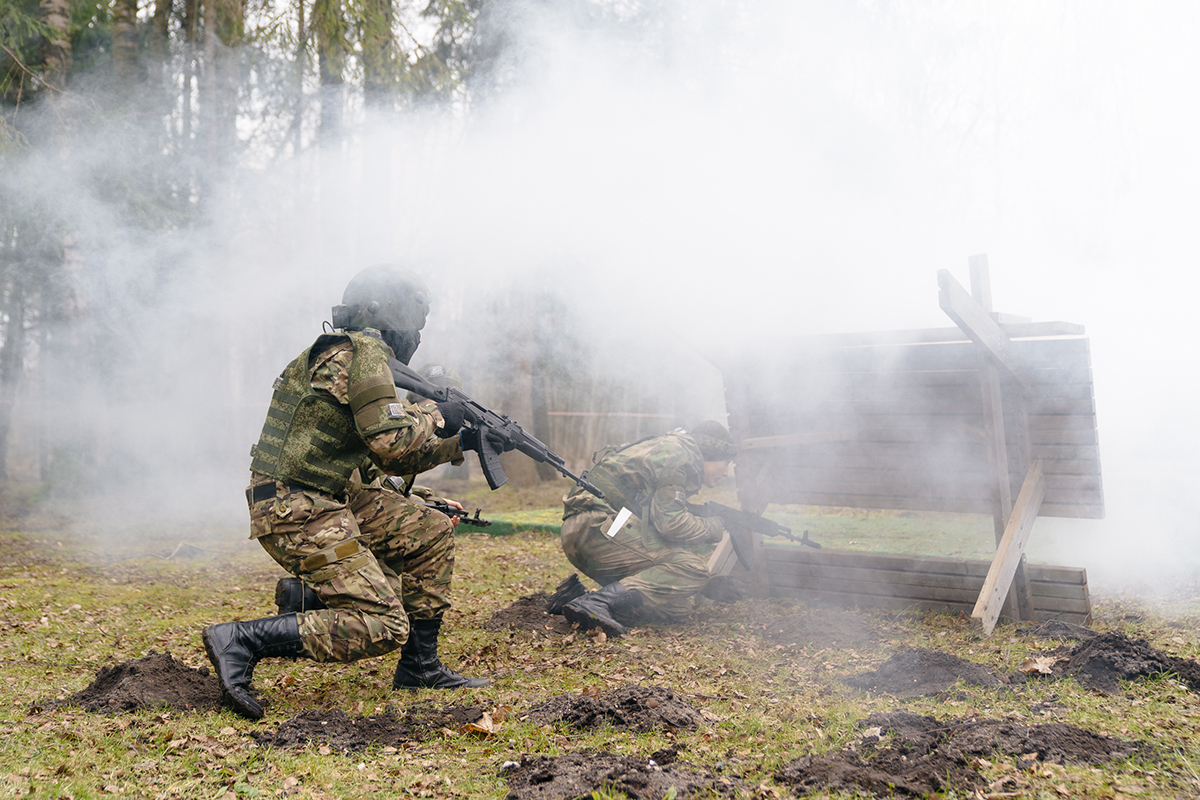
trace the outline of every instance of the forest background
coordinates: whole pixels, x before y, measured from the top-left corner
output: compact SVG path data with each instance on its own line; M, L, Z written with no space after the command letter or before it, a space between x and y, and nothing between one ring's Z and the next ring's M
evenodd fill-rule
M1186 3L967 3L608 0L296 0L243 3L236 0L0 0L0 472L6 516L47 505L122 529L131 516L242 523L245 468L276 373L317 334L349 277L367 264L400 259L428 278L436 301L417 359L454 367L477 398L510 413L581 469L595 447L723 414L719 364L744 349L783 346L796 334L948 325L935 302L936 270L963 271L969 254L989 253L997 310L1089 326L1109 518L1102 524L1041 520L1035 537L1057 541L1060 560L1121 581L1194 574L1200 450L1188 325L1200 275L1188 234L1197 212L1193 93L1199 58L1190 44L1200 11ZM514 483L545 478L521 461Z

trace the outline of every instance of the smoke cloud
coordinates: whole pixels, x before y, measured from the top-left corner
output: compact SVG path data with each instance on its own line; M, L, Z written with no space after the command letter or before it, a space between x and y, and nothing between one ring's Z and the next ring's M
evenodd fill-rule
M655 379L662 371L696 375L694 413L721 411L720 383L702 354L813 333L950 326L937 303L936 271L947 268L965 284L967 256L988 253L997 311L1086 325L1091 344L1108 519L1101 522L1039 520L1030 545L1038 559L1087 567L1094 582L1112 585L1157 574L1194 575L1200 472L1189 313L1200 282L1187 233L1197 217L1194 82L1200 59L1191 40L1200 10L1187 2L781 2L648 2L574 5L511 3L491 19L509 43L494 76L505 89L465 113L416 112L382 126L371 124L341 153L308 151L234 176L210 208L210 229L149 239L131 235L95 192L78 192L78 169L51 180L71 190L95 226L88 264L92 307L111 309L103 324L124 328L123 393L91 404L71 424L99 426L131 464L124 489L136 497L149 482L181 489L155 509L241 523L246 464L277 372L313 339L352 274L378 260L402 259L427 278L436 296L432 317L416 361L467 359L488 342L489 331L473 320L515 286L554 294L590 362ZM188 277L145 283L157 263L182 263ZM101 159L115 144L104 137L84 159ZM31 177L46 182L59 168L44 163Z

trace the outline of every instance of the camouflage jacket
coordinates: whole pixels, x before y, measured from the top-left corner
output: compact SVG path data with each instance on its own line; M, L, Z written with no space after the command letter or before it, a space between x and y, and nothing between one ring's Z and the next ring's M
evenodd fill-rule
M595 465L588 473L588 479L605 493L608 502L600 500L579 487L575 487L564 497L564 519L584 511L598 509L616 513L623 505L635 514L669 545L694 545L719 541L724 529L721 519L697 517L686 510L684 500L699 491L703 484L703 460L698 446L690 436L675 431L621 448L609 448L598 452Z

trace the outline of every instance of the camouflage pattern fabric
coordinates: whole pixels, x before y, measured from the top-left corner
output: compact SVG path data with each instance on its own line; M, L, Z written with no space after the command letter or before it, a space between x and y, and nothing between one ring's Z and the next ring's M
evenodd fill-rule
M297 615L305 656L314 660L347 662L385 654L399 647L408 639L408 617L426 619L441 615L448 607L454 559L453 527L449 518L383 486L363 486L356 473L351 480L345 500L312 491L293 491L285 484L276 482L276 496L250 505L251 534L282 567L313 589L329 608ZM272 482L264 476L255 475L251 486Z
M606 535L615 518L615 512L592 510L565 519L562 526L561 544L565 555L572 565L602 586L619 581L626 589L640 591L643 601L635 621L672 623L684 620L693 611L693 598L710 580L707 563L714 545L647 548L643 540L643 524L635 517L611 538Z
M575 567L602 586L619 581L626 589L639 591L644 599L638 616L648 621L680 621L693 610L693 596L710 580L706 561L725 530L720 519L696 517L687 511L683 501L700 490L703 479L703 460L696 442L684 433L673 432L619 449L603 451L598 462L587 475L610 498L607 503L575 486L565 497L561 542L564 554ZM621 505L629 508L636 516L611 537L607 535Z

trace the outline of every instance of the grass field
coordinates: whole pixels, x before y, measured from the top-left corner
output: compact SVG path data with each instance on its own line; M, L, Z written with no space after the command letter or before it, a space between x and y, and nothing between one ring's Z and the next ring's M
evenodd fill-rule
M1042 764L1031 771L1000 759L983 767L989 779L1016 775L996 797L1196 797L1200 792L1200 699L1170 676L1130 684L1119 694L1101 696L1068 680L997 689L963 686L952 697L903 699L852 691L839 678L874 668L904 646L934 648L1011 672L1046 644L1017 636L1004 624L985 640L961 617L862 611L857 617L872 641L817 646L782 642L770 630L781 619L826 613L797 604L776 602L703 605L687 626L637 629L629 636L601 643L583 635L554 638L526 632L484 630L490 615L523 595L550 588L571 571L551 532L521 532L521 520L553 525L556 488L475 496L455 486L467 506L486 503L484 516L504 515L514 531L501 537L465 532L458 538L455 608L448 614L442 648L446 661L464 672L491 677L494 684L465 698L488 709L511 709L497 731L483 738L448 729L409 748L377 748L345 755L315 746L297 750L261 749L249 734L274 728L307 708L339 708L354 716L421 701L464 702L441 693L395 694L389 687L395 656L343 666L267 660L256 671L256 686L272 702L265 719L254 724L232 714L143 711L99 716L71 708L36 710L89 685L99 668L165 650L194 668L207 664L198 633L206 623L273 614L272 589L282 571L238 528L147 526L118 532L65 527L50 519L27 518L0 529L0 734L0 796L53 798L432 797L502 798L508 789L498 767L525 754L555 755L584 749L642 756L672 744L683 745L686 761L740 776L746 797L787 797L791 789L772 778L778 767L797 757L847 746L861 735L855 724L872 712L903 708L940 717L969 711L1032 722L1039 702L1060 707L1053 720L1155 745L1158 755L1097 766ZM987 556L991 522L971 517L933 518L916 515L840 515L813 509L783 509L775 518L829 546L970 557ZM603 691L629 683L670 687L717 720L694 730L635 734L609 729L586 733L521 721L521 711L558 694ZM1200 622L1190 601L1163 613L1131 597L1099 596L1095 600L1095 628L1145 636L1156 648L1190 659L1200 655Z

